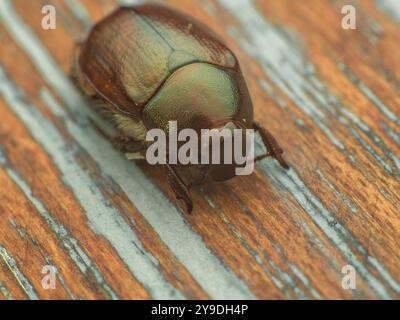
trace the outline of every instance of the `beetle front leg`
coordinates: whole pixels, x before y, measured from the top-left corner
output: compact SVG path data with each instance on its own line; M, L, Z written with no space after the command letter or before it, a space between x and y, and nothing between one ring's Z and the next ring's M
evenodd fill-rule
M288 169L289 169L289 167L282 155L283 151L276 140L271 133L260 124L257 122L253 122L253 126L254 130L258 131L262 139L264 144L267 149L267 153L263 155L259 156L255 158L255 161L258 161L266 157L267 157L271 156L275 158L283 168Z
M192 212L193 206L192 200L189 192L189 188L184 182L173 167L167 164L166 163L167 174L169 183L176 196L178 200L180 199L184 201L186 205L187 211L189 214Z
M137 153L142 151L146 149L147 145L143 142L145 141L140 141L136 140L131 137L121 134L120 134L110 139L114 148L122 152L127 153Z

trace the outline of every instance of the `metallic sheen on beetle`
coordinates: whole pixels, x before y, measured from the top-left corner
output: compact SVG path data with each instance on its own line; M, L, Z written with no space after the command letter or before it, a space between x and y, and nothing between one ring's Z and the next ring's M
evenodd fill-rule
M251 98L237 59L234 54L208 27L181 13L170 8L155 4L143 5L119 8L94 26L84 41L76 45L74 57L73 77L82 92L92 100L94 105L99 106L115 125L120 134L113 138L114 146L126 154L130 159L143 158L149 145L145 138L148 130L156 128L169 132L169 121L176 121L179 130L187 128L193 129L200 133L202 129L253 129L259 133L267 150L265 154L254 158L257 161L269 156L275 158L286 170L288 166L282 156L283 152L271 133L253 119L253 108ZM166 163L165 167L169 183L177 198L184 201L188 212L192 211L193 205L189 190L191 186L204 183L209 180L223 181L234 177L238 164L174 165Z

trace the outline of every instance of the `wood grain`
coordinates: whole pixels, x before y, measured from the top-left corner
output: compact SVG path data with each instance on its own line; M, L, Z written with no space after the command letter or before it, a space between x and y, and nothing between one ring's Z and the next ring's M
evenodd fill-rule
M364 299L400 299L400 293L400 72L400 7L394 0L352 0L357 10L357 30L346 30L341 27L341 8L348 2L340 0L277 1L253 0L175 0L163 1L209 25L232 49L239 59L254 102L256 118L277 137L291 166L287 173L270 159L263 160L251 176L239 177L225 183L208 184L191 190L196 209L190 216L183 213L167 183L162 169L139 162L130 162L112 148L101 132L113 133L114 129L91 108L69 80L73 43L83 38L91 25L113 10L119 4L113 0L2 0L0 4L0 54L0 299ZM53 4L57 11L57 29L43 31L41 8L46 4ZM45 290L42 285L42 269L46 264L57 268L56 290ZM351 264L356 270L356 290L342 289L342 267Z

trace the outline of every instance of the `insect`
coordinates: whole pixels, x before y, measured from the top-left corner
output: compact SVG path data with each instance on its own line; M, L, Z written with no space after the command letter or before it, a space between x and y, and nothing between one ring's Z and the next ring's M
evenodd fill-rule
M253 120L253 108L250 96L237 59L231 50L207 27L175 10L157 4L148 4L136 6L119 8L94 26L84 41L76 46L75 55L74 77L84 93L101 102L108 115L119 131L118 135L113 138L114 146L123 152L131 159L144 158L149 144L145 138L148 130L158 128L168 131L168 121L176 121L180 129L189 128L199 131L206 128L230 128L253 129L259 133L267 150L266 154L256 157L255 161L270 156L276 159L283 168L289 168L282 156L283 152L270 132ZM190 187L208 181L225 181L235 176L235 163L215 165L165 165L169 183L177 198L184 201L188 212L192 212L193 204L189 191Z

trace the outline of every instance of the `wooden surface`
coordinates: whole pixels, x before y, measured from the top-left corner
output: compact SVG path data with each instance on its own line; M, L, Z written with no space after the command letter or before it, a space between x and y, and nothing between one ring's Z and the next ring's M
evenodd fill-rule
M191 190L196 210L189 216L181 212L160 168L128 161L103 138L98 128L112 133L112 128L88 107L68 78L74 42L83 37L90 26L115 8L116 0L0 0L0 42L0 298L28 299L163 298L326 299L400 298L400 27L400 3L396 0L329 1L325 0L256 0L252 2L239 0L163 0L206 23L221 36L237 55L248 83L255 107L255 117L279 139L292 170L286 172L270 159L263 159L252 176L236 178L224 184L211 184ZM357 7L357 30L341 29L341 7L349 2ZM44 4L53 4L57 11L57 30L43 30L41 9ZM58 269L55 290L45 290L41 285L43 265L53 265ZM343 290L341 269L350 264L356 269L356 290Z

